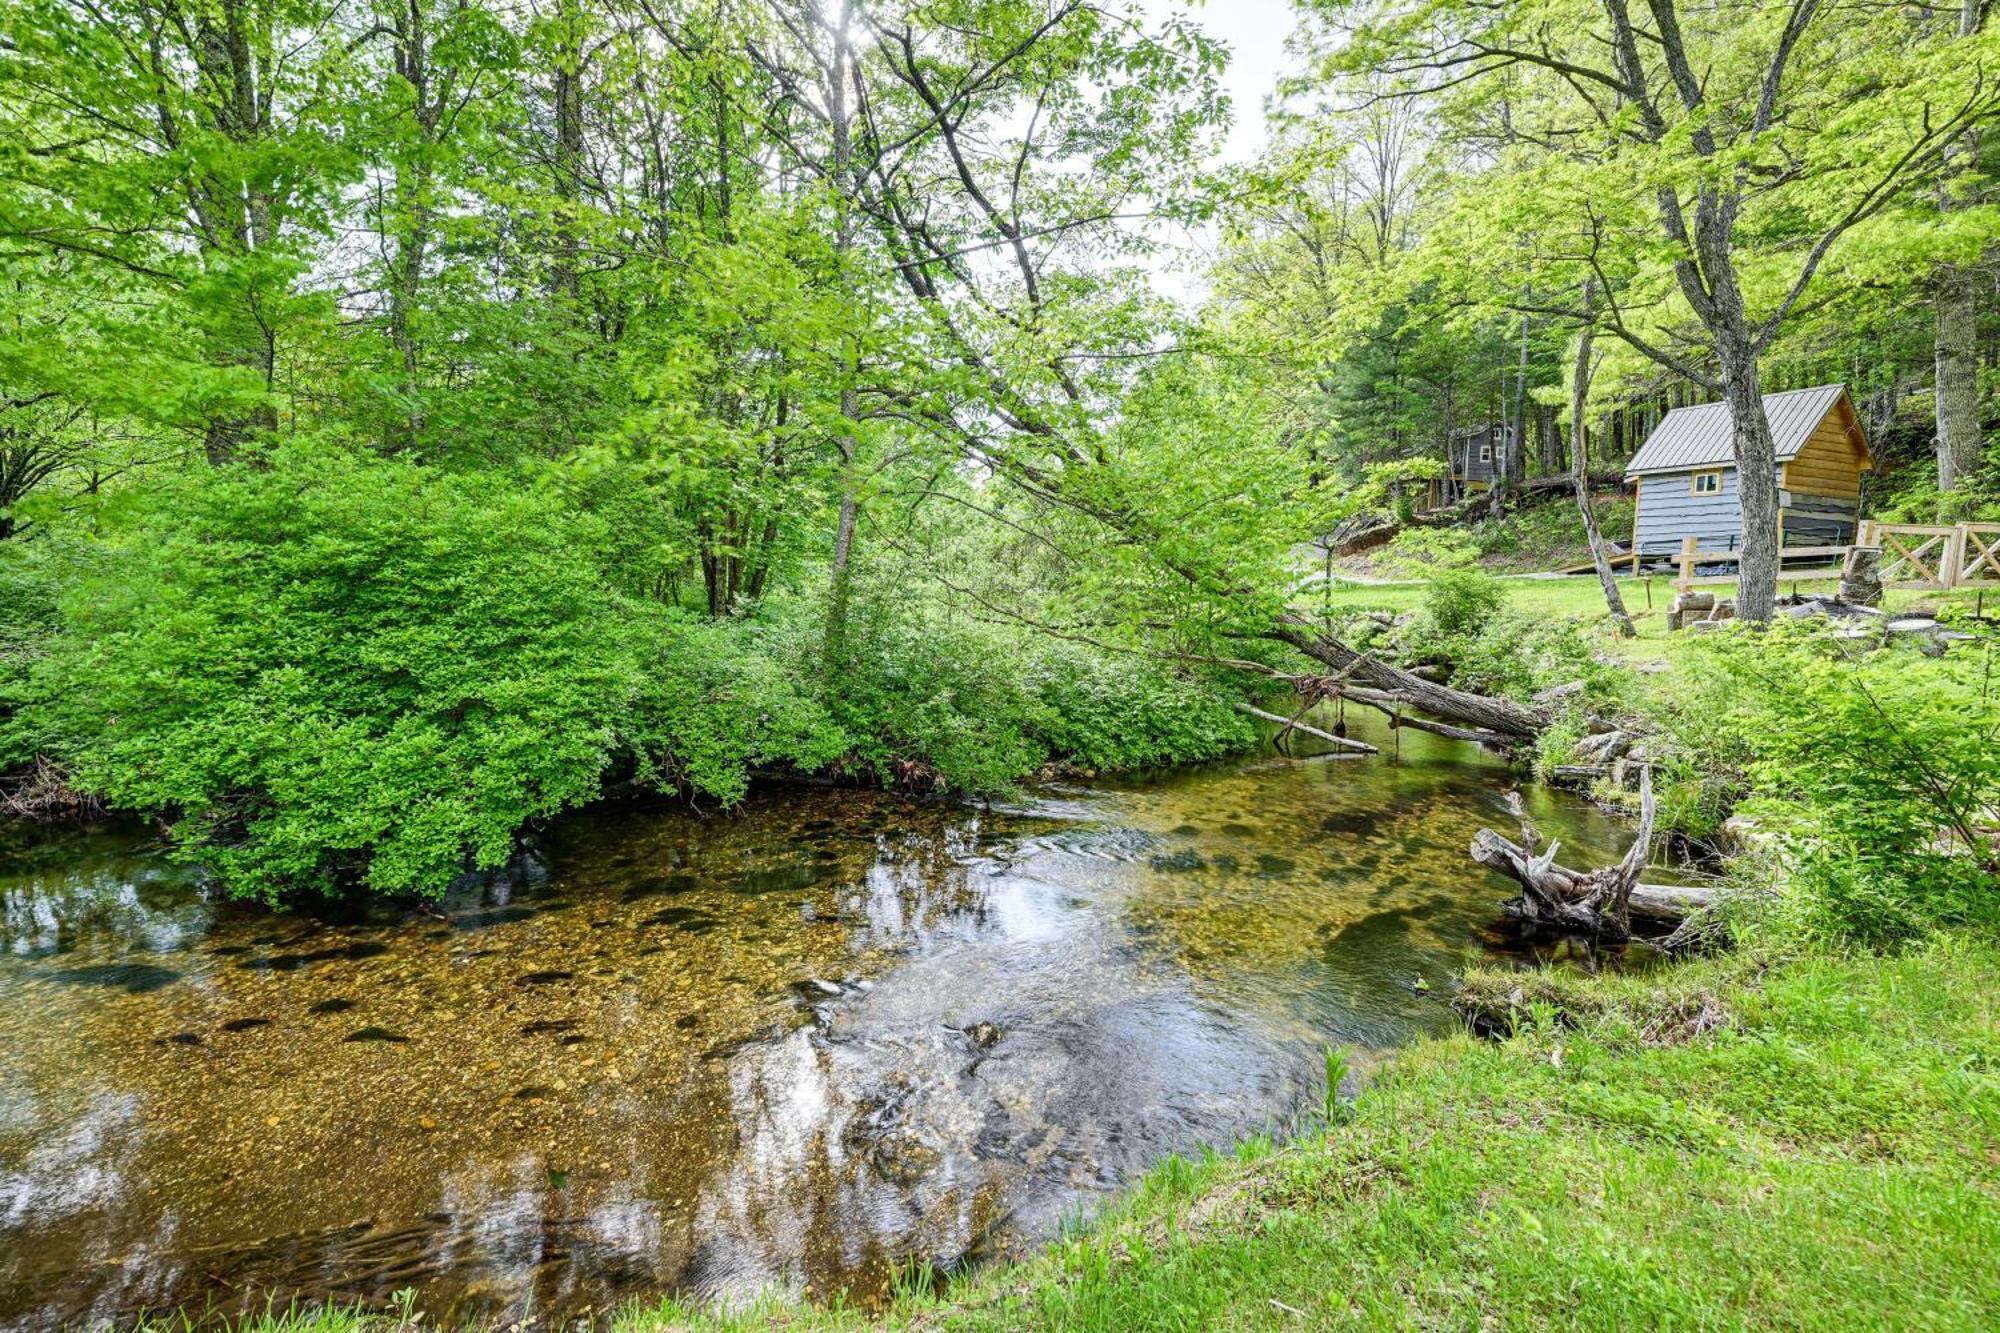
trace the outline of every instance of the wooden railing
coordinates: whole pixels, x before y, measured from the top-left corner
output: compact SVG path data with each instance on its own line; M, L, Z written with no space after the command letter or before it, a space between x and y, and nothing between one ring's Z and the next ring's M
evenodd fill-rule
M1857 545L1880 547L1883 553L1881 580L1888 586L1945 589L2000 580L2000 523L1961 523L1950 525L1893 524L1864 519L1857 537Z
M1692 587L1695 580L1695 567L1704 564L1739 564L1743 553L1738 549L1719 551L1703 551L1698 548L1698 539L1692 536L1683 538L1681 549L1675 557L1679 568L1677 586L1682 592ZM1844 546L1788 547L1780 548L1780 563L1789 559L1839 559L1844 557L1848 548ZM1634 569L1638 568L1638 557L1634 557Z

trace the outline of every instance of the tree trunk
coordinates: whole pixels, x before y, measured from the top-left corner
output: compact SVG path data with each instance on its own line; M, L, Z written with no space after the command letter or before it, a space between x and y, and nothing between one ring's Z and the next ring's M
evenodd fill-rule
M1938 488L1946 493L1955 489L1962 480L1979 469L1983 462L1977 385L1976 304L1974 273L1960 266L1942 266L1935 278L1935 385L1937 428L1936 449Z
M1591 359L1595 327L1586 323L1580 331L1571 389L1571 471L1575 496L1580 509L1593 562L1609 613L1621 637L1635 637L1636 632L1622 598L1606 545L1592 510L1588 462L1587 400L1593 371ZM1586 281L1584 301L1588 309L1592 298L1591 284Z
M1356 682L1381 693L1382 698L1363 701L1385 709L1400 705L1465 724L1491 736L1479 738L1505 742L1531 741L1538 737L1549 721L1542 711L1505 699L1474 694L1430 681L1353 649L1301 621L1283 623L1270 634L1333 670L1339 680Z
M583 41L580 18L573 0L567 0L558 7L559 47L553 79L552 98L555 127L554 159L555 191L558 201L556 252L551 285L556 292L574 299L580 295L580 218L584 147L582 100Z
M839 458L839 509L832 560L829 610L826 631L826 654L830 663L836 662L842 651L851 583L851 557L858 520L859 497L858 442L853 427L858 415L859 340L851 328L843 336L841 346L840 425L835 442ZM847 81L851 59L850 10L846 0L836 0L839 12L832 26L834 44L827 72L829 113L837 216L834 246L843 291L852 299L854 292L849 262L855 238L854 216L860 190L854 159Z
M1973 273L1960 265L1942 265L1934 279L1935 341L1936 452L1939 490L1948 493L1983 464L1977 384L1977 306ZM1940 209L1949 213L1969 206L1976 201L1955 195L1952 183L1977 167L1979 145L1976 127L1961 134L1945 153ZM1969 39L1977 34L1983 19L1983 0L1962 0L1958 36Z
M1722 356L1725 399L1732 413L1742 534L1736 614L1742 620L1767 623L1774 611L1779 565L1779 543L1775 448L1763 403L1757 364L1746 347Z
M1513 404L1512 437L1508 441L1505 457L1505 469L1510 486L1517 486L1525 479L1527 450L1527 384L1530 354L1530 316L1524 315L1522 319L1517 374Z

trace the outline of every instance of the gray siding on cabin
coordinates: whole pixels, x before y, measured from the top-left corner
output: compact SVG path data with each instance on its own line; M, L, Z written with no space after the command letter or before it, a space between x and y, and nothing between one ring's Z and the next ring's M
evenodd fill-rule
M1640 554L1678 553L1686 536L1694 535L1704 550L1734 550L1740 541L1741 522L1735 469L1722 469L1720 491L1713 495L1696 495L1691 492L1690 473L1668 473L1639 477L1635 539Z
M1692 471L1646 475L1638 478L1638 508L1635 538L1639 554L1677 554L1686 535L1696 536L1701 550L1735 550L1741 541L1741 521L1736 471L1721 468L1721 489L1714 495L1697 496L1690 491ZM1840 545L1852 539L1858 506L1852 501L1782 492L1785 546Z
M1506 460L1507 432L1496 426L1476 431L1459 433L1449 442L1450 461L1453 477L1462 480L1492 482L1502 476ZM1491 458L1483 463L1479 457L1480 447L1491 445Z

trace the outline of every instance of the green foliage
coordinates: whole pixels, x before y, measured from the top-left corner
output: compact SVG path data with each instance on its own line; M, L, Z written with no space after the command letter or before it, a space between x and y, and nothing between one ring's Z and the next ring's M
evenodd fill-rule
M852 740L851 765L883 782L923 789L1005 790L1042 764L1047 752L1032 731L1032 708L1015 659L998 650L993 636L922 607L898 606L885 598L863 597L852 605L839 659L822 667L828 706ZM795 642L795 670L807 671L818 665L819 634L804 634Z
M953 618L930 607L866 596L852 608L840 667L826 676L826 704L851 740L850 765L886 783L976 791L1003 791L1048 762L1103 771L1199 761L1249 747L1257 740L1253 724L1232 707L1229 683L1180 673L1140 657L1118 657ZM816 622L804 617L791 631L794 670L809 674L817 664Z
M1496 579L1474 568L1444 569L1431 576L1427 584L1415 628L1421 639L1441 645L1459 645L1480 635L1500 612L1506 601L1504 588Z
M849 752L849 735L826 705L799 676L771 654L763 625L677 620L662 636L656 655L647 659L634 710L630 746L642 780L700 794L730 805L746 795L753 770L783 768L810 774L832 766Z
M1379 563L1406 576L1427 578L1439 571L1463 570L1469 568L1479 555L1478 546L1471 534L1462 529L1410 527L1398 533L1378 557Z
M489 867L505 859L521 824L593 796L631 715L658 619L606 589L588 553L603 540L592 521L498 477L440 475L411 465L317 451L285 452L264 468L189 473L123 505L101 549L61 600L65 630L34 669L33 696L77 746L68 756L79 782L121 807L171 816L183 851L210 864L234 890L270 896L296 888L326 888L347 872L381 892L437 892L468 863Z
M1541 571L1582 562L1589 558L1587 536L1573 494L1561 492L1543 498L1540 503L1526 504L1500 517L1478 522L1471 528L1483 564L1515 569ZM1624 540L1632 530L1634 502L1621 496L1593 498L1593 511L1602 533L1611 539Z
M1874 515L1884 521L1920 523L2000 522L2000 465L1990 466L1960 480L1951 492L1938 491L1935 472L1928 459L1898 471L1895 475L1898 485L1894 491L1881 497L1873 507Z
M49 730L50 719L31 707L31 676L59 630L62 577L48 543L0 542L0 773L26 766L56 744Z
M1988 676L1992 641L1933 659L1906 649L1865 652L1810 628L1780 624L1764 634L1718 636L1698 658L1699 707L1681 720L1681 729L1704 731L1709 754L1725 748L1742 755L1753 795L1744 810L1789 835L1790 874L1785 899L1792 927L1822 937L1879 943L1914 938L1935 926L1973 923L2000 928L2000 869L1982 827L2000 792L2000 705Z
M1028 676L1038 704L1037 732L1051 752L1077 767L1095 770L1131 769L1195 762L1252 746L1258 734L1247 716L1233 708L1231 683L1179 672L1144 659L1113 660L1058 643L1042 650Z

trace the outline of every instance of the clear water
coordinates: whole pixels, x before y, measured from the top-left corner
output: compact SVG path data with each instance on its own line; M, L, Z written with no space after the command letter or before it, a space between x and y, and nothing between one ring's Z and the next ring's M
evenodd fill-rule
M553 822L508 870L465 885L433 909L354 904L281 915L217 899L131 829L0 833L0 1325L42 1327L178 1306L211 1313L326 1299L379 1301L408 1286L432 1317L564 1317L670 1291L727 1301L773 1287L805 1298L879 1299L899 1267L922 1259L945 1268L1029 1245L1160 1157L1283 1127L1318 1098L1324 1046L1379 1052L1452 1023L1446 1002L1454 969L1500 944L1492 932L1506 887L1469 862L1465 847L1480 824L1506 825L1503 771L1463 746L1408 734L1393 759L1301 762L1266 756L1143 780L1055 787L1003 808L921 803L861 791L771 790L726 816L668 806L603 808ZM1532 811L1575 863L1616 857L1630 835L1580 802L1539 792Z

